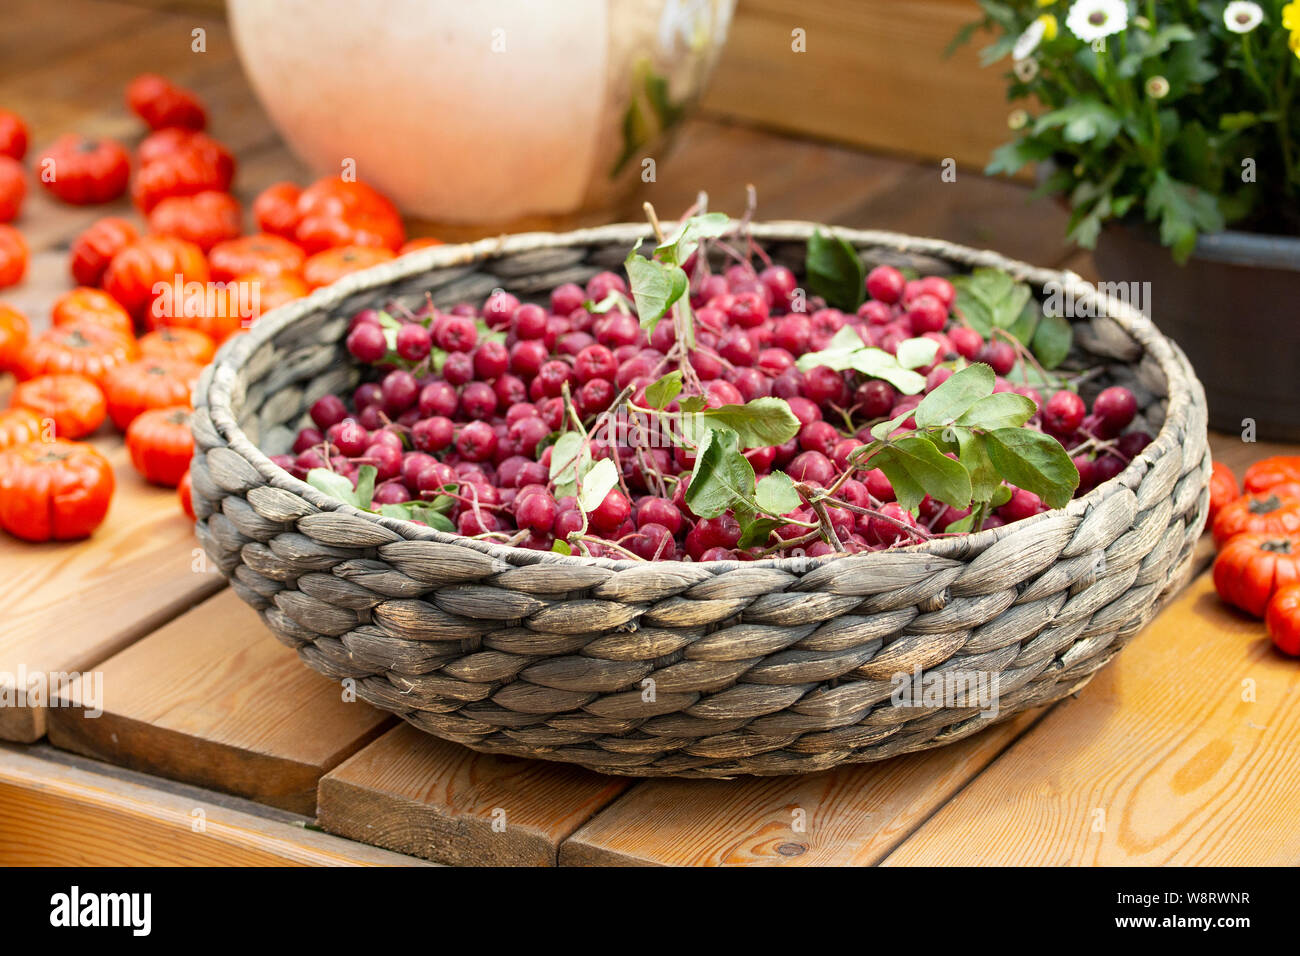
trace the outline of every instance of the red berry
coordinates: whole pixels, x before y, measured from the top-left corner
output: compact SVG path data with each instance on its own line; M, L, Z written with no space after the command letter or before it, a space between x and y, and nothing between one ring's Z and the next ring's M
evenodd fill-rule
M515 312L520 306L518 298L508 292L497 291L488 296L482 310L483 318L492 329L504 329L508 326Z
M548 314L543 308L535 304L527 303L518 307L513 316L511 323L516 338L520 340L539 340L544 336L546 329Z
M397 331L395 339L395 349L400 356L408 361L417 362L423 360L430 353L432 345L432 338L428 330L422 325L415 323L406 323Z
M908 306L907 317L913 336L919 336L927 332L937 332L942 330L947 321L947 308L938 298L927 293L914 298Z
M1042 423L1045 431L1059 437L1072 435L1081 425L1086 413L1085 403L1076 393L1066 390L1062 390L1055 393L1042 408Z
M474 320L468 317L455 315L444 315L435 323L433 329L433 337L438 347L449 352L470 352L477 343L478 330Z
M1045 510L1041 500L1036 494L1023 489L1016 488L1012 492L1011 497L1007 502L997 509L997 513L1008 523L1023 520Z
M1015 349L1007 342L1002 340L994 340L986 344L976 356L976 360L990 365L996 374L1006 376L1014 368L1016 357Z
M470 382L463 390L460 397L460 411L463 418L479 422L492 416L496 409L498 402L496 394L491 386L483 382Z
M454 429L453 422L448 418L440 415L420 420L412 427L411 436L415 448L427 452L438 451L448 446L453 439Z
M556 503L550 494L543 492L530 495L517 504L515 511L516 522L520 529L526 528L540 532L549 532L553 527L557 513Z
M498 341L490 340L483 343L476 348L473 355L474 370L477 377L486 380L494 379L506 372L509 367L509 358L505 345Z
M984 341L981 335L973 329L965 326L957 326L947 333L949 340L957 354L971 361L975 359L984 345Z
M473 421L463 427L456 441L457 452L466 460L472 462L481 462L490 459L497 449L497 437L491 426L482 421Z
M609 348L602 344L594 344L582 349L575 357L573 372L578 382L584 384L599 379L611 382L618 370L618 363Z
M631 510L628 498L616 487L609 492L601 503L589 516L589 521L592 527L598 531L606 533L614 531L628 519Z
M874 379L866 382L858 387L855 396L859 414L866 419L882 418L889 414L898 398L898 394L894 387L884 380Z
M1124 387L1112 386L1099 393L1093 403L1093 413L1100 418L1107 432L1111 434L1118 434L1131 423L1136 414L1137 406L1135 397L1131 391Z
M347 335L346 346L349 352L359 361L365 363L372 363L380 361L387 352L387 342L382 328L376 324L365 323L357 326Z
M873 299L889 304L898 302L903 292L905 281L904 277L898 269L887 265L881 265L871 269L866 278L866 290Z
M834 465L826 455L817 451L805 451L796 456L787 468L787 472L791 477L801 481L815 482L822 485L828 484L833 480L835 473Z
M342 400L337 395L329 394L322 397L313 403L310 410L310 416L319 428L323 430L344 420L347 415L347 410Z

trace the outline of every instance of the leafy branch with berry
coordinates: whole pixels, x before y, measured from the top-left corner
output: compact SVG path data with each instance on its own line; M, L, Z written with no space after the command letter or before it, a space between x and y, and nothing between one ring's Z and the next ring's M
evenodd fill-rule
M732 560L858 553L987 529L1056 507L1119 472L1150 438L1129 428L1137 413L1135 396L1121 388L1103 389L1086 403L1100 371L1079 366L1067 325L1045 314L1029 287L991 269L950 277L917 276L885 263L868 270L860 252L832 230L815 230L798 274L771 259L750 233L751 206L739 221L705 210L705 198L667 229L648 208L654 239L629 251L623 273L599 272L582 287L566 282L541 302L523 302L506 291L444 310L427 301L414 311L394 302L353 315L346 343L351 356L371 372L349 397L328 395L314 403L290 453L274 460L326 493L357 507L453 533L526 548L626 560Z

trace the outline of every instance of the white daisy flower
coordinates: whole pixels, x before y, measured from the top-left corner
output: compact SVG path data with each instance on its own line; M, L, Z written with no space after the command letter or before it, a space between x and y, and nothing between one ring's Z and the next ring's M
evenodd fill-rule
M1016 41L1013 48L1012 54L1014 61L1021 61L1030 56L1042 41L1046 28L1045 21L1035 19Z
M1128 20L1128 8L1124 0L1076 0L1069 10L1066 22L1067 27L1077 38L1085 43L1091 43L1122 31L1126 28Z
M1224 12L1224 22L1227 28L1234 33L1245 34L1254 30L1263 21L1263 11L1259 4L1245 0L1235 0L1228 4Z

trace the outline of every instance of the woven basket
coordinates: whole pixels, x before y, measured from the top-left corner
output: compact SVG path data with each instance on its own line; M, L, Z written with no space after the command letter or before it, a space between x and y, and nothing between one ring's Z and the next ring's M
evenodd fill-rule
M1061 509L981 533L857 556L712 563L618 561L563 556L459 538L404 521L367 514L329 498L272 464L266 456L286 451L312 400L354 386L361 376L342 346L348 315L392 297L416 304L428 290L443 307L502 287L526 297L618 265L646 228L621 225L559 235L533 234L426 250L352 276L272 313L224 348L197 386L192 477L199 540L240 597L314 669L334 679L353 679L358 696L427 732L484 751L570 762L613 774L703 776L801 773L947 744L1080 689L1152 616L1184 579L1207 514L1209 462L1203 389L1182 353L1133 308L1077 285L1079 312L1110 317L1076 320L1076 356L1105 369L1090 388L1118 382L1135 390L1152 442L1122 474ZM1080 279L936 240L842 230L868 262L906 263L931 274L992 265L1036 286ZM916 707L897 697L898 675L996 675L999 708L984 711L974 695ZM776 259L800 271L810 223L770 223L752 230Z

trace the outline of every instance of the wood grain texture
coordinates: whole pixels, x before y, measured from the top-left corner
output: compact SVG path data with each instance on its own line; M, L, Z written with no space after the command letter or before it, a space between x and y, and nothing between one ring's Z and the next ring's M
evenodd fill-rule
M1300 773L1300 667L1273 650L1261 624L1220 604L1209 575L1203 574L1076 697L1060 703L1033 732L1018 741L886 860L886 865L975 866L1006 865L1293 865L1300 857L1300 830L1295 825L1296 782Z
M405 853L451 864L554 866L562 841L627 788L629 781L560 764L483 754L432 737L408 725L400 725L361 751L320 780L319 823L327 831Z
M161 866L424 865L422 862L287 823L264 818L162 790L38 758L14 747L0 747L0 866Z
M945 60L942 52L960 28L981 16L973 0L810 0L739 0L726 46L702 102L704 110L784 130L910 155L932 158L951 157L978 170L986 166L991 150L1008 138L1005 65L981 68L977 51L989 41L981 36ZM792 50L792 30L805 30L806 53Z
M28 675L59 675L88 669L224 586L224 578L208 567L173 489L150 486L132 469L125 447L117 437L102 437L94 442L113 464L117 488L106 520L91 538L77 542L28 543L0 535L0 601L6 609L0 636L0 681L16 681L21 667ZM0 739L31 741L45 733L45 701L32 705L0 708Z
M1042 710L1019 715L980 734L946 747L875 763L804 776L723 780L644 780L576 832L561 848L560 865L781 866L872 866L1042 716Z
M49 738L56 746L122 766L234 794L307 815L315 814L316 785L321 776L382 732L393 719L360 700L345 702L340 686L306 669L293 651L274 641L254 611L227 589L96 667L96 674L71 682L47 717Z

